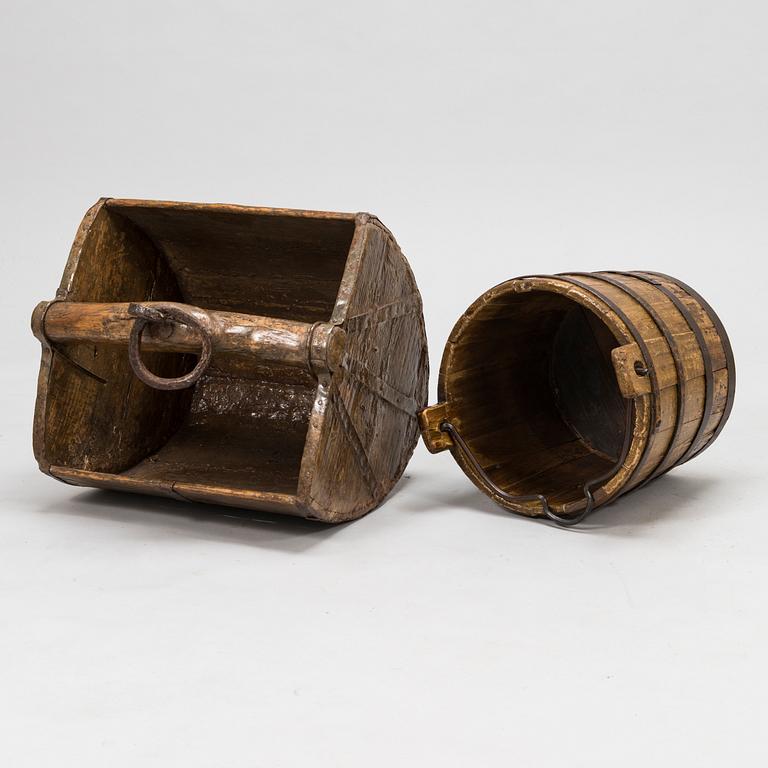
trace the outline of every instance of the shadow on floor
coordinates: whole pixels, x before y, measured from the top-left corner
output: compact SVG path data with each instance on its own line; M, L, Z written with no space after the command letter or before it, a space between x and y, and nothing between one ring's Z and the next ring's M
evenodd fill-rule
M687 519L693 522L701 510L696 503L732 482L729 478L678 475L671 473L658 478L643 488L627 493L611 503L599 508L579 525L569 528L562 527L541 518L529 518L509 512L495 503L468 481L458 493L454 492L439 491L412 501L413 511L437 511L446 506L463 508L474 511L505 516L525 524L542 524L570 532L590 533L597 531L612 533L631 527L645 526L674 520Z
M47 511L139 526L158 536L181 536L209 541L241 544L294 553L299 553L321 543L345 528L347 523L332 525L290 516L236 509L228 507L103 490L88 490L64 500Z
M69 497L63 497L59 503L45 507L46 511L143 527L154 535L167 535L241 544L294 553L305 551L329 539L345 529L350 523L329 524L302 518L200 503L179 501L154 496L90 489ZM410 476L402 477L388 499L396 497L409 482Z

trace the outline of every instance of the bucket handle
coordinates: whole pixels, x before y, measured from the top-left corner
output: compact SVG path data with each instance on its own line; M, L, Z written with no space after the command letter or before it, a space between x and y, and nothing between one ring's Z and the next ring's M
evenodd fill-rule
M558 525L564 527L570 527L579 524L594 510L595 502L591 487L602 481L603 477L588 481L583 487L586 503L585 509L579 514L572 516L562 516L555 513L551 510L547 499L543 494L515 495L509 494L497 485L484 470L465 441L450 421L444 420L439 425L440 431L448 434L466 459L470 463L480 482L491 496L497 496L506 502L516 504L536 501L540 502L544 516Z

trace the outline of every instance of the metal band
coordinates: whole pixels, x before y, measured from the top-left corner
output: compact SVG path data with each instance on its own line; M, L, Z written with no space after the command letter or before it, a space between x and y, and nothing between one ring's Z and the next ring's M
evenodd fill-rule
M572 273L555 274L556 278L586 291L607 305L619 318L624 324L640 350L651 382L651 407L656 416L656 423L649 432L639 460L623 488L619 490L618 495L630 490L631 483L644 463L650 449L653 434L660 420L659 409L659 394L658 377L648 348L642 336L637 328L622 309L614 302L597 289L581 281L565 275Z
M676 421L674 431L666 450L654 469L648 477L636 487L640 488L667 470L664 465L676 443L683 426L683 414L685 402L685 374L677 341L665 322L650 302L619 280L608 277L603 273L591 273L594 277L614 286L623 291L639 304L651 317L661 332L669 348L673 358L678 382ZM622 272L611 272L611 274L618 274L631 278L635 276Z
M672 291L659 281L642 273L632 271L632 276L645 281L654 286L670 298L684 318L696 338L702 356L705 379L705 399L701 419L697 430L684 454L673 466L677 466L692 458L696 443L704 432L711 413L714 396L714 374L710 350L702 331L689 309L681 299Z
M679 280L663 273L649 271L648 273L667 280L676 285L699 303L713 324L717 332L724 350L728 375L728 392L725 406L719 422L710 439L700 448L690 455L681 460L678 464L688 460L699 454L715 440L722 430L729 417L732 410L735 397L736 379L735 359L728 335L721 320L713 309L705 299L691 287Z

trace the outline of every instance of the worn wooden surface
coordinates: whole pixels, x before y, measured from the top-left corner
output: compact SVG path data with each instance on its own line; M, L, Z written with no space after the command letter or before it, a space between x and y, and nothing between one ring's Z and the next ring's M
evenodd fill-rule
M428 355L420 294L409 266L392 234L374 217L360 213L347 267L331 320L346 330L346 344L339 373L321 381L311 417L298 491L305 504L326 513L354 517L381 502L393 488L411 456L420 432L416 416L426 403L428 380ZM338 513L332 512L341 487L347 489L344 508Z
M86 214L78 233L55 301L37 307L32 325L43 346L33 442L41 469L65 482L294 514L334 522L356 518L378 505L397 482L418 439L417 413L426 403L427 355L420 296L408 264L390 233L374 216L213 205L103 199ZM125 348L131 326L126 310L129 303L177 302L205 318L215 353L202 379L190 389L167 392L147 387L132 375ZM198 347L197 331L177 324L147 326L141 338L146 367L165 377L177 377L194 365L193 353Z
M338 367L344 347L345 332L338 326L327 323L308 323L232 312L210 311L174 302L199 321L211 337L215 355L237 355L255 363L278 364L306 369L310 372L319 365L334 370ZM38 334L53 342L83 342L127 345L135 319L129 315L129 303L45 302L33 316L33 326ZM200 350L200 338L196 330L180 323L149 324L142 333L141 349L171 352L195 352ZM168 302L140 302L144 307L167 306Z
M598 505L640 485L696 455L713 441L728 419L735 389L735 368L728 338L713 310L692 289L669 277L652 273L599 272L517 278L493 288L477 300L459 319L446 345L440 373L438 403L419 416L425 443L432 452L449 449L472 481L508 509L535 517L542 513L541 502L509 503L492 491L439 426L446 419L456 427L491 480L506 493L517 495L544 494L556 514L573 515L585 508L584 483L605 476L592 490Z

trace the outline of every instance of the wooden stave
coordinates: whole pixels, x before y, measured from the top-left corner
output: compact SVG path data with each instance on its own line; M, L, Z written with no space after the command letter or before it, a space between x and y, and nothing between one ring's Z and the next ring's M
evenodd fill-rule
M665 467L665 461L670 454L680 450L681 444L673 438L664 448L661 457L652 468L648 466L648 460L659 448L661 434L652 427L649 431L645 455L637 467L634 475L614 498L641 487L660 475L689 460L709 446L722 430L732 408L735 391L729 379L727 404L714 432L701 446L696 445L704 434L709 421L713 415L714 400L712 396L715 385L712 361L718 354L718 350L713 350L704 333L708 329L700 324L688 310L683 316L697 339L703 363L704 375L698 378L703 379L706 395L696 433L688 441L682 457ZM707 317L722 349L719 353L724 357L729 376L734 369L732 350L724 328L714 312L702 297L691 288L675 278L651 272L629 273L617 273L649 284L672 302L666 291L660 289L667 287L643 280L641 276L653 274L673 284L686 294L686 298L697 305L703 316ZM639 310L647 314L658 328L660 337L664 338L663 332L634 289L628 285L618 286L616 281L607 276L610 272L593 272L589 273L568 273L556 276L578 275L611 284L626 293L628 302L633 302L637 308L622 307L627 314L636 319ZM678 423L679 414L686 407L685 380L681 389L679 378L676 385L676 401L682 406L677 408L674 429L679 434L684 426ZM680 362L673 347L667 341L667 350L676 365ZM662 399L663 388L657 395Z

